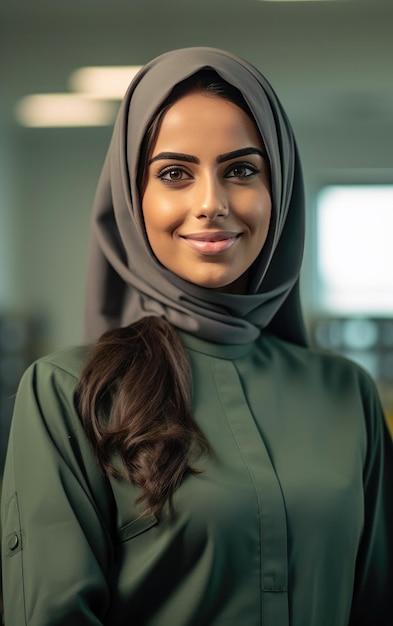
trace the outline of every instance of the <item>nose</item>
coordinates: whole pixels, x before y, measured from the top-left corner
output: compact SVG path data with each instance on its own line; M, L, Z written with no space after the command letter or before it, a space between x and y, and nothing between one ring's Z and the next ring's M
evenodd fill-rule
M228 200L223 186L214 174L207 174L198 181L195 200L195 213L198 218L206 218L210 220L227 217L228 213Z

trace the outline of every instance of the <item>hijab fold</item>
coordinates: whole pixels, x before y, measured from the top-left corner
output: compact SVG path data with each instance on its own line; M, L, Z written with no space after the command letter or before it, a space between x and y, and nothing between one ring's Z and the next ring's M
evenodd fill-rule
M291 342L306 345L306 337L299 297L299 275L304 245L304 199L301 169L292 129L285 113L271 86L258 70L230 53L218 49L197 47L177 50L161 55L144 66L131 83L120 107L94 201L88 261L86 320L86 339L92 341L111 328L125 326L151 315L163 316L177 328L207 340L225 344L240 344L255 340L263 329ZM243 94L261 134L269 158L271 175L272 217L267 242L252 267L249 293L243 295L223 293L187 282L162 266L152 252L146 236L137 182L138 162L141 143L154 114L176 84L203 68L211 68Z

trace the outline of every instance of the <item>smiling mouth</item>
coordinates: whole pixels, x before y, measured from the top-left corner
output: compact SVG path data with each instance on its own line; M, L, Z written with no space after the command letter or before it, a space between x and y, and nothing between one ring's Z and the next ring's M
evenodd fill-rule
M242 233L238 233L229 231L221 231L219 232L214 232L194 233L187 235L181 235L181 238L193 249L203 253L212 255L224 252L233 246L240 237Z

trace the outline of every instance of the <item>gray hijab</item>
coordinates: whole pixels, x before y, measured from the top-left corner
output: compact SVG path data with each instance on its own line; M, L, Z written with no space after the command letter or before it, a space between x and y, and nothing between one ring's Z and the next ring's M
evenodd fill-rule
M154 59L142 68L129 87L120 108L98 186L93 209L88 264L86 323L86 339L92 341L111 328L126 326L146 316L162 316L177 328L204 339L224 344L239 344L252 341L258 337L262 329L294 343L307 344L299 297L299 275L303 251L304 231L304 205L302 175L293 133L286 115L271 86L258 70L230 53L212 48L196 47L171 51ZM241 91L256 121L269 157L271 174L273 212L267 241L259 257L253 264L249 292L245 295L226 294L192 284L175 275L160 264L152 253L145 234L140 199L136 182L140 146L152 117L175 85L202 68L210 68Z

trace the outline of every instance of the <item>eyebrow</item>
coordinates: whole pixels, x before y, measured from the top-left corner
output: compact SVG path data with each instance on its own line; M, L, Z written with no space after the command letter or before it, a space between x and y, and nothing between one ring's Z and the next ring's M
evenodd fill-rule
M193 163L199 164L200 160L194 156L182 153L172 152L161 152L149 160L148 165L158 160L175 160Z
M254 154L256 154L264 158L267 156L265 152L255 147L247 147L218 155L216 160L218 164L229 160L243 156ZM150 159L147 165L149 165L158 160L175 160L198 164L200 164L200 160L195 156L187 154L174 152L161 152Z
M256 154L262 157L262 158L266 158L267 156L265 152L255 147L248 147L241 149L232 151L228 153L222 154L217 156L217 163L221 163L232 159L247 155Z

